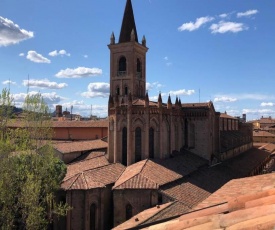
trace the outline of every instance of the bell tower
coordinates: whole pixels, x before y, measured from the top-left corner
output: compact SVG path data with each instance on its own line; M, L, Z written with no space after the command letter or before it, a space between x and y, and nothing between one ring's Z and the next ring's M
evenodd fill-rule
M116 43L114 33L111 34L110 43L108 46L110 50L110 97L114 98L117 97L121 103L121 101L127 102L128 95L131 93L132 99L144 99L146 90L146 53L148 49L146 46L146 40L144 36L141 43L138 42L138 37L135 22L133 10L131 0L127 0L121 27L120 35L118 43Z

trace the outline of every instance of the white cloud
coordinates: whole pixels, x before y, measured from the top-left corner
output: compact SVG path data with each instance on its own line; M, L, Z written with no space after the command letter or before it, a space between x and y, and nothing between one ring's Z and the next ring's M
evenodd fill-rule
M163 60L168 61L168 57L167 56L163 58L165 59Z
M223 96L221 97L216 97L214 98L214 102L233 102L237 101L237 98Z
M275 104L271 102L262 102L260 106L265 107L269 107L267 106L271 107L275 106Z
M54 56L59 56L63 57L64 56L71 56L71 54L66 52L66 50L61 50L59 51L55 50L51 52L50 51L49 56L56 57Z
M20 57L24 57L26 55L24 53L20 53L19 55Z
M226 13L222 13L224 14L220 14L219 17L223 18L227 18L228 16L228 14Z
M189 31L193 31L199 29L202 25L207 23L215 19L212 17L207 16L205 17L201 17L196 19L196 22L191 22L182 24L178 29L180 31L185 31L185 30Z
M55 104L59 103L61 100L66 99L58 95L54 92L50 92L52 93L42 93L41 96L42 96L44 100L48 105ZM19 94L14 94L12 95L16 105L22 106L22 104L24 101L27 95L27 93L17 93ZM36 91L32 91L28 93L30 94L28 95L34 95L40 93Z
M84 103L86 102L82 101L73 100L73 101L65 103L62 103L63 110L70 109L72 105L73 107L73 113L75 114L79 114L89 116L92 114L92 115L96 115L100 117L106 117L107 115L108 108L107 104L103 105L96 105L86 104Z
M252 10L249 10L245 12L241 12L237 13L237 16L238 18L243 17L250 17L250 16L258 13L258 10L254 10L256 9Z
M107 97L109 96L110 88L110 84L108 83L100 82L96 82L94 83L90 83L88 86L88 91L81 94L81 96L88 98L101 97Z
M261 101L266 100L275 99L275 96L266 95L262 94L243 94L236 96L240 99L246 99L259 100L263 100Z
M259 117L262 116L266 117L270 116L274 116L275 115L275 111L271 109L243 109L242 113L245 114L255 115Z
M84 58L88 58L88 55L83 55Z
M34 79L29 79L31 80L23 80L23 85L25 86L29 86L31 88L41 88L56 89L60 89L64 88L68 86L66 83L61 83L51 82L47 79L42 79L38 80Z
M163 85L158 82L154 82L152 83L146 82L146 90L150 90L155 89L153 88L159 89L163 87Z
M7 46L15 44L17 44L22 41L28 39L32 38L34 35L34 33L33 32L22 29L16 24L12 21L6 18L4 18L0 16L0 46Z
M26 58L33 62L40 63L50 63L52 62L48 59L44 57L40 54L39 54L35 51L28 51L28 56L27 54Z
M72 69L68 68L64 70L60 70L55 76L59 78L80 78L84 77L97 76L102 74L102 70L98 68L93 68L79 67L75 69Z
M10 80L5 80L7 81L3 81L2 84L7 85L9 84L14 85L17 83Z
M183 89L175 91L171 91L168 93L172 96L181 96L181 95L185 96L189 96L195 93L195 90L188 90Z
M249 28L242 23L230 22L221 21L217 24L212 24L210 27L211 33L225 33L230 32L235 33L243 31L248 29Z

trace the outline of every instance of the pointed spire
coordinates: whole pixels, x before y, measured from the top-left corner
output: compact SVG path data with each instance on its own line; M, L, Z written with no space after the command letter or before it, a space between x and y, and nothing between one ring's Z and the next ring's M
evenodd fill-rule
M146 40L145 36L143 36L142 41L142 45L146 47Z
M170 95L170 93L168 97L167 108L170 109L172 108L172 104Z
M138 42L138 38L137 33L134 16L131 0L127 0L127 2L125 8L122 24L120 33L119 42L120 43L126 42L130 42L131 40L131 36L132 30L134 31L135 39L136 42Z
M115 39L114 32L112 32L110 39L110 44L112 44L110 45L115 44Z
M182 108L182 105L180 97L179 100L179 107Z
M158 104L159 108L162 107L162 98L161 93L160 91L158 98Z
M149 107L149 100L148 91L146 91L145 100L145 104L144 105L145 107Z

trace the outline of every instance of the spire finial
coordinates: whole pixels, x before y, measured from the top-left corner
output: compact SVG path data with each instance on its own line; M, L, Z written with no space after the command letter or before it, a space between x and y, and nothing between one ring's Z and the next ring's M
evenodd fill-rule
M146 40L145 36L143 36L142 41L142 45L145 46L146 46Z
M110 43L111 45L115 44L115 39L114 32L112 32L110 39Z

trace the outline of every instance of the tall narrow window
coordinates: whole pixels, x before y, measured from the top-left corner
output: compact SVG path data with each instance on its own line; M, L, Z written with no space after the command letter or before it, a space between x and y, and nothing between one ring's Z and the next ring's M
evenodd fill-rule
M124 93L126 94L124 95L128 95L128 87L126 85L124 90L126 91Z
M129 220L133 215L132 210L132 206L129 204L127 204L126 207L126 220Z
M140 59L137 59L137 77L141 78L142 74L141 76L142 69Z
M122 131L122 164L126 166L127 166L127 129L125 126Z
M96 224L97 218L96 213L97 215L96 211L97 213L97 208L96 204L93 203L90 207L90 230L95 230L96 228Z
M122 76L126 74L126 73L127 66L126 59L124 56L119 59L118 76Z
M136 127L135 134L135 162L137 162L141 160L141 152L142 146L141 133L141 129L139 126L137 129Z
M151 127L149 131L149 156L150 158L154 158L154 129Z
M116 89L116 94L119 95L120 95L120 88L118 86Z

